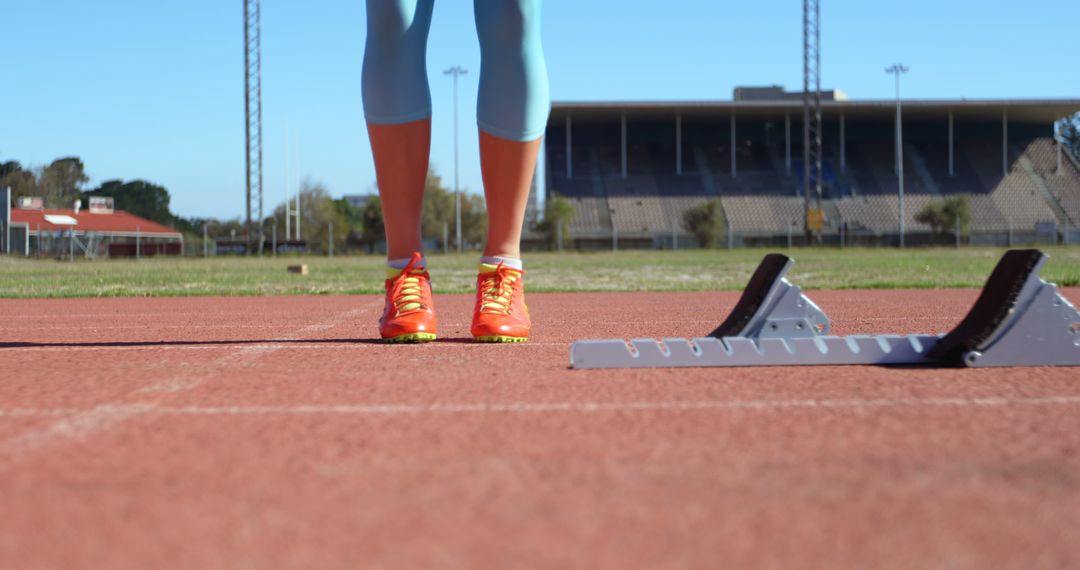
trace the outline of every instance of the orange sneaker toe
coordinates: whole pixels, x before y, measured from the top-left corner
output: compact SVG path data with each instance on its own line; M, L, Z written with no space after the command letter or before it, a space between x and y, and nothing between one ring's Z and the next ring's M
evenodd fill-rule
M384 312L379 321L380 337L389 342L425 342L437 339L437 326L431 289L429 274L418 266L422 258L419 253L414 253L408 265L397 275L385 281L386 295Z
M481 313L474 318L471 329L471 334L475 337L509 336L518 337L528 337L531 329L530 323L521 321L520 319L510 319L503 315L487 313Z
M471 328L473 339L479 342L522 342L528 339L531 331L531 322L528 309L524 302L523 271L508 268L500 264L496 267L484 265L478 275L476 301Z

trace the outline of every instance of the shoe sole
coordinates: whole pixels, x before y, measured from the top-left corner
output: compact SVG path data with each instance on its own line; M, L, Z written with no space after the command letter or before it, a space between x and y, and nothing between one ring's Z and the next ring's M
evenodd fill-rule
M394 337L384 338L383 341L390 344L405 344L422 343L434 341L438 338L435 333L422 333L413 333L401 335Z
M523 343L527 341L529 337L519 337L500 335L496 335L492 336L478 336L474 337L474 342L485 343Z

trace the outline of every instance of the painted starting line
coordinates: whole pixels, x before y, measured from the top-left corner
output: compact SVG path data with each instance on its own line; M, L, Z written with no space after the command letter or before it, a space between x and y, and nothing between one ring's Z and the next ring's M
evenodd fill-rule
M99 415L140 416L167 416L171 415L208 416L297 415L387 416L433 414L488 414L585 413L670 411L773 411L791 409L814 409L818 410L926 407L953 408L992 408L1030 406L1052 407L1080 405L1080 394L1021 398L992 397L974 398L876 399L716 400L678 401L588 402L548 402L393 404L247 406L161 406L152 404L104 405L91 409L39 409L21 408L0 410L0 418L62 417L90 412Z

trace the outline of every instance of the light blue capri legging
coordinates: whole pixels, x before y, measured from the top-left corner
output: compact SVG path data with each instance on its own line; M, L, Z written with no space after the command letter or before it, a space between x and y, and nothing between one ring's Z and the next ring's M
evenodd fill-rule
M540 19L542 0L474 0L474 14L481 51L481 64L477 110L478 125L481 130L497 137L518 141L533 141L543 135L550 108L548 78L541 44ZM367 0L367 31L362 80L363 101L366 121L377 124L400 124L424 119L431 116L431 99L426 66L427 39L435 0Z

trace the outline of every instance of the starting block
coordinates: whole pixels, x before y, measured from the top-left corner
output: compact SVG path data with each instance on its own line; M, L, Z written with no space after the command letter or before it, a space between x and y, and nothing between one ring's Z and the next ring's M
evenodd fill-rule
M1080 366L1080 312L1058 292L1055 284L1045 282L1038 276L1049 256L1037 250L1010 250L1000 259L968 315L948 334L828 336L830 319L803 291L785 278L794 260L780 254L768 254L759 265L731 314L708 336L697 338L634 339L578 340L571 346L571 367L576 369L603 368L710 367L836 365L919 365L985 367L1036 366Z

